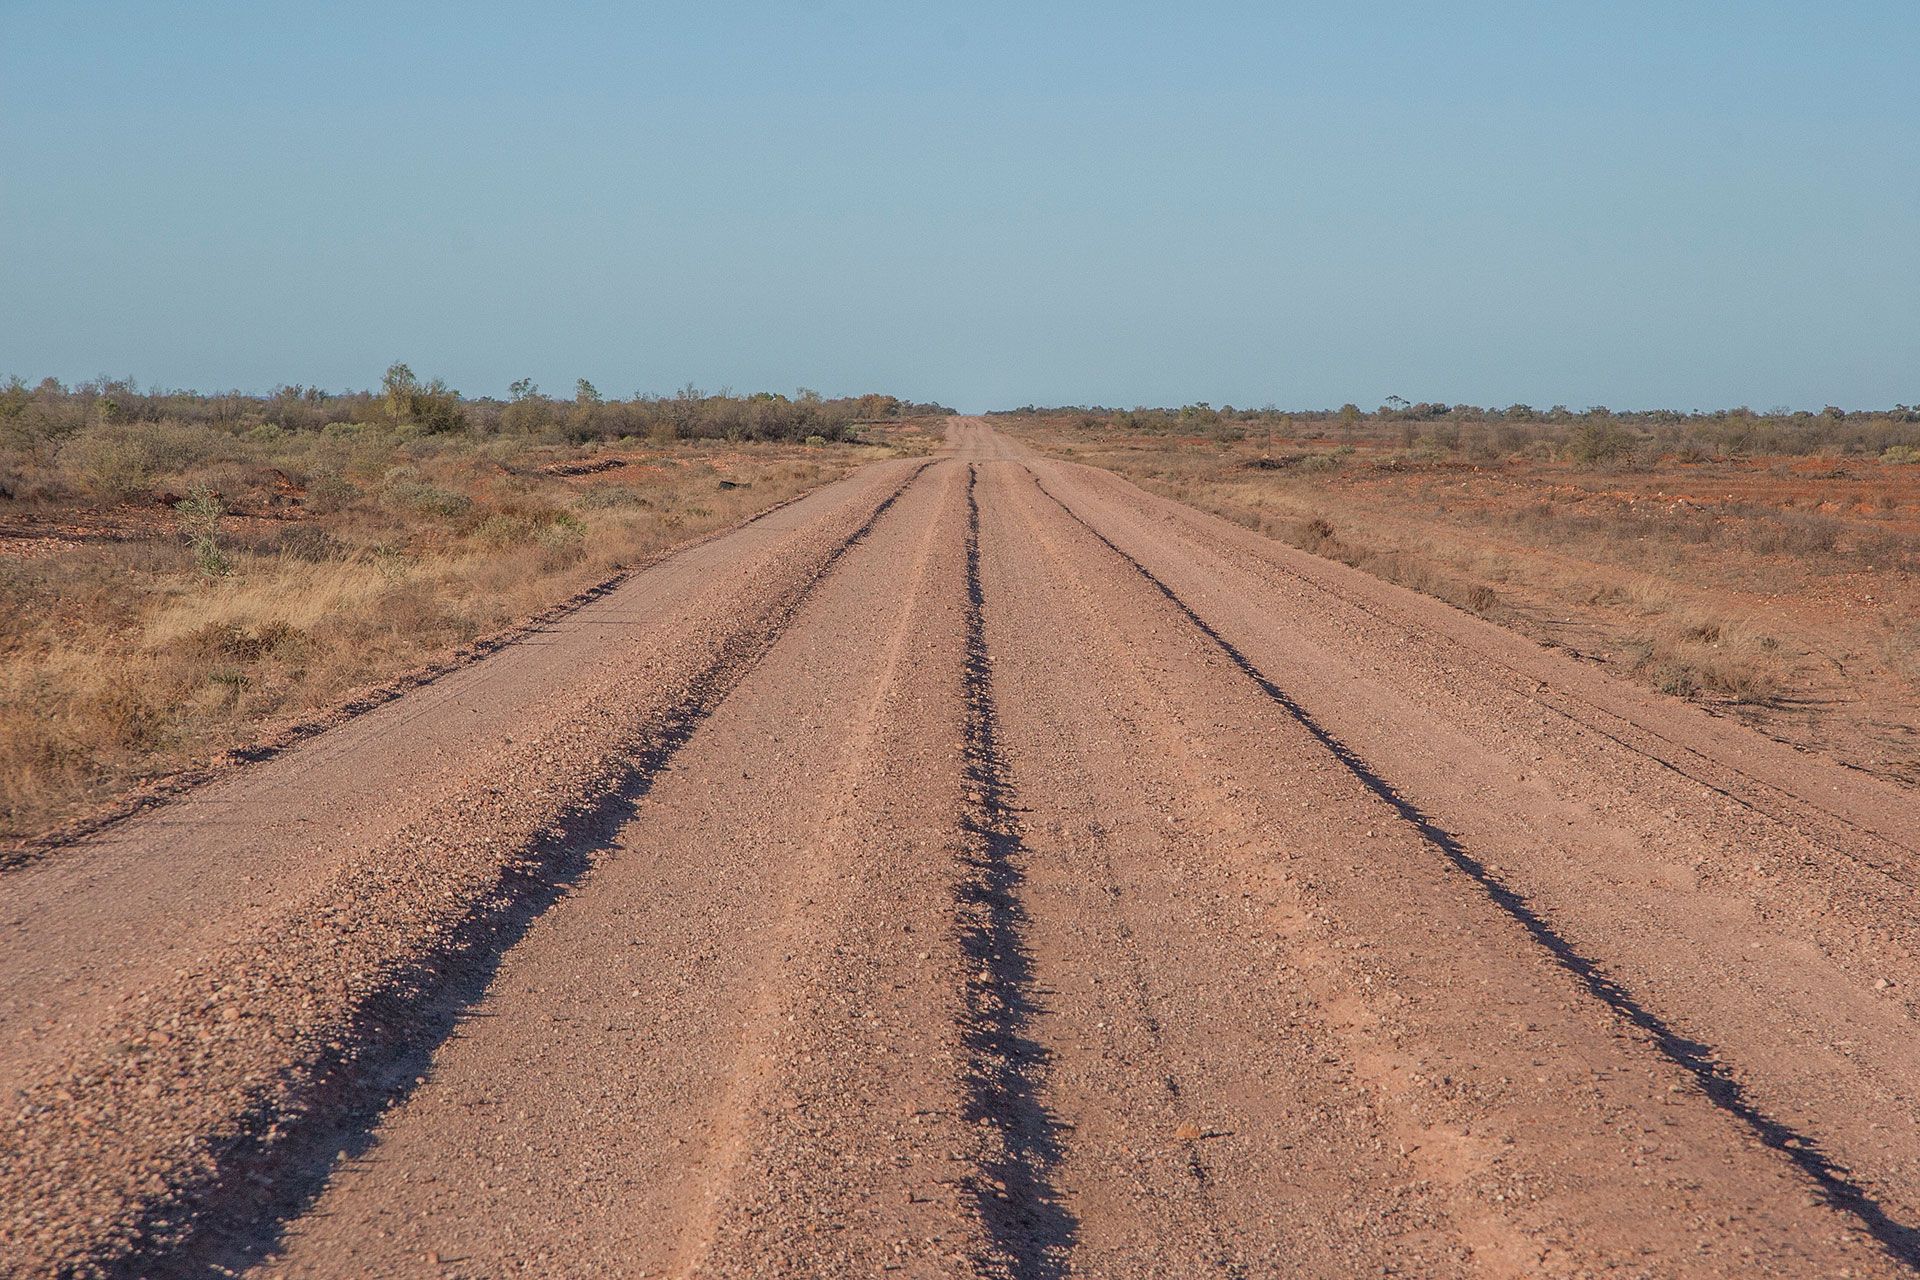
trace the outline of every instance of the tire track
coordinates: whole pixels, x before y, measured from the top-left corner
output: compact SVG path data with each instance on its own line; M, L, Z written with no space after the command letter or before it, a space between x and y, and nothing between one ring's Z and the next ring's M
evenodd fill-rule
M1154 588L1275 704L1322 745L1347 772L1390 807L1430 845L1439 851L1560 966L1577 978L1588 993L1642 1033L1657 1052L1693 1077L1703 1096L1765 1146L1785 1156L1830 1207L1852 1216L1895 1260L1910 1268L1920 1268L1920 1229L1892 1219L1866 1189L1855 1182L1821 1151L1817 1140L1760 1109L1726 1072L1715 1048L1676 1029L1605 973L1597 961L1583 955L1533 909L1525 896L1502 882L1454 836L1436 823L1318 721L1150 570L1077 514L1028 469L1035 487L1089 534Z
M1078 1225L1052 1178L1062 1156L1062 1126L1043 1101L1050 1053L1028 1033L1037 1010L1032 958L1026 939L1029 921L1022 897L1025 856L1013 789L999 741L990 654L985 637L985 599L981 581L976 466L969 465L967 492L965 643L965 761L968 795L966 872L956 889L960 947L976 970L963 989L966 1095L965 1120L980 1127L984 1141L976 1157L981 1173L967 1186L993 1246L993 1256L979 1260L982 1273L1018 1280L1055 1280L1069 1274Z
M1236 1027L1260 1031L1228 1050L1193 1038L1199 991L1166 982L1168 972L1253 971L1272 957L1252 951L1236 929L1214 934L1180 915L1220 880L1186 862L1180 850L1195 829L1183 825L1145 860L1137 843L1150 824L1109 809L1100 773L1114 762L1076 764L1049 757L1045 770L1054 793L1074 798L1047 811L1054 825L1042 855L1061 864L1035 895L1054 911L1097 933L1097 975L1080 997L1099 1011L1053 1022L1052 1035L1087 1042L1061 1052L1063 1070L1082 1076L1081 1092L1059 1091L1069 1114L1096 1121L1106 1143L1082 1142L1066 1177L1079 1203L1101 1203L1106 1217L1115 1214L1113 1169L1127 1164L1136 1150L1156 1149L1157 1158L1135 1171L1157 1180L1124 1210L1191 1273L1243 1277L1276 1263L1270 1245L1246 1238L1262 1170L1291 1158L1351 1164L1357 1152L1320 1150L1286 1115L1325 1083L1318 1070L1294 1070L1286 1085L1237 1073L1209 1056L1240 1051L1241 1066L1300 1049L1313 1041L1346 1040L1350 1049L1365 1050L1364 1037L1336 1036L1332 1022L1362 1020L1359 1012L1323 995L1330 1016L1301 1036L1298 1011L1286 1014L1283 1033L1273 1020L1273 1007L1248 992ZM1176 790L1157 766L1191 777L1215 772L1186 734L1166 731L1179 718L1133 645L1033 503L1019 504L1030 562L1047 565L1056 604L1046 614L1102 672L1119 708L1118 734L1145 757L1125 768L1147 795ZM1083 1264L1096 1269L1135 1261L1090 1209ZM1234 847L1245 835L1212 823L1213 804L1200 803L1212 833L1200 847ZM1313 1250L1295 1235L1281 1254L1302 1274L1314 1274ZM1099 723L1100 714L1082 706L1070 721ZM1296 940L1287 960L1298 970L1308 963ZM1406 1176L1406 1169L1371 1170L1384 1181ZM1443 1274L1430 1254L1419 1259L1427 1274ZM1054 696L1029 694L1028 704L1053 706ZM1230 812L1234 800L1216 791L1211 799ZM1374 1269L1349 1257L1353 1273ZM1232 1153L1208 1149L1224 1138ZM1475 1241L1503 1238L1484 1230ZM1109 1055L1125 1063L1116 1074Z
M1451 681L1443 664L1478 653L1474 633L1431 629L1456 652L1400 638L1044 463L1026 467L1010 440L960 423L948 457L887 463L764 537L674 567L572 647L525 647L454 716L428 696L379 731L346 735L304 795L368 784L381 824L254 838L244 871L301 873L270 898L234 889L223 914L148 964L19 1006L62 1012L0 1125L0 1275L1911 1275L1914 1209L1851 1155L1905 1151L1905 1030L1847 1006L1805 1016L1830 1036L1852 1033L1884 1060L1873 1092L1825 1070L1762 999L1839 996L1822 965L1741 944L1740 921L1650 903L1635 917L1641 863L1608 864L1571 835L1532 865L1495 857L1534 853L1475 788L1497 789L1476 737L1548 723L1491 665ZM1633 789L1655 775L1596 739L1568 750L1555 782ZM133 861L111 892L72 895L99 913L138 896L144 881L188 905L202 880ZM137 852L200 848L246 807L187 816L203 845L151 838ZM1388 654L1415 660L1389 691L1348 679ZM402 783L453 741L478 760ZM1702 981L1659 966L1741 950Z
M742 1014L742 1037L732 1056L737 1068L709 1110L717 1136L709 1141L712 1153L707 1170L680 1222L674 1256L663 1272L681 1280L702 1274L715 1250L724 1211L738 1180L740 1165L747 1156L760 1101L774 1076L772 1050L778 1037L781 1014L791 1011L795 995L776 984L776 974L765 974ZM842 801L857 792L861 778L874 769L873 749L883 730L885 707L895 694L916 614L928 606L924 596L941 522L936 512L915 545L911 568L875 665L879 673L840 753L843 763L812 821L813 845L827 847L842 839L851 814ZM780 940L771 952L789 952L797 947L803 903L826 896L829 864L817 862L796 870L776 931Z

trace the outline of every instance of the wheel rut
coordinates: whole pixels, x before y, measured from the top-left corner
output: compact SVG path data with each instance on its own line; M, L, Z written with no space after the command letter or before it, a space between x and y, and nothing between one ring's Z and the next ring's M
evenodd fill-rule
M966 1118L991 1137L976 1156L981 1169L968 1188L993 1246L981 1270L1016 1280L1051 1280L1069 1273L1078 1224L1051 1178L1062 1154L1062 1126L1043 1101L1051 1053L1028 1032L1037 1009L1032 960L1025 938L1030 922L1022 899L1026 858L1014 792L1000 745L991 653L986 640L986 601L980 573L980 517L977 466L969 465L967 488L965 647L965 766L968 789L966 872L956 887L959 942L969 968L964 991Z
M742 1166L748 1159L754 1136L753 1123L775 1078L775 1052L783 1016L794 1013L794 993L784 967L763 972L741 1014L741 1040L726 1087L715 1098L709 1112L710 1137L702 1177L678 1214L677 1247L662 1272L672 1278L698 1275L710 1260ZM873 771L876 744L883 735L889 704L896 699L916 615L926 612L941 521L930 518L913 546L910 570L879 649L875 679L841 749L842 767L827 789L811 822L813 844L830 847L848 840L849 811L844 798L855 793ZM829 894L828 862L795 868L770 952L788 954L802 946L804 905Z
M1113 476L1065 464L1036 464L1053 491L1161 578L1264 671L1287 671L1287 693L1481 862L1580 954L1605 960L1605 975L1692 1040L1710 1045L1749 1105L1816 1139L1821 1156L1896 1223L1920 1223L1920 1136L1912 1089L1920 946L1911 911L1916 812L1904 793L1671 700L1641 691L1480 620L1133 488Z
M1002 540L1021 547L1020 563L1038 568L1022 605L1074 639L1076 660L1101 673L1099 697L1057 673L1023 669L1023 768L1049 779L1042 887L1052 982L1079 997L1046 1021L1072 1083L1060 1102L1084 1126L1066 1177L1099 1237L1088 1263L1096 1273L1153 1274L1138 1262L1143 1248L1181 1259L1187 1273L1236 1277L1278 1269L1301 1276L1364 1274L1390 1265L1433 1276L1452 1275L1451 1258L1417 1237L1388 1253L1366 1235L1387 1229L1418 1237L1439 1211L1409 1164L1386 1149L1395 1135L1351 1085L1347 1056L1368 1050L1340 978L1321 983L1310 1006L1301 980L1314 972L1311 940L1281 929L1290 946L1275 948L1271 926L1294 917L1262 879L1242 880L1235 853L1262 835L1224 818L1242 806L1209 748L1185 726L1195 709L1164 687L1157 628L1118 625L1112 596L1096 588L1074 543L1084 532L1006 495L1022 486L1002 481ZM1394 1187L1400 1199L1381 1221L1347 1221L1341 1184L1349 1179ZM1464 1231L1457 1217L1452 1232L1490 1258L1502 1250L1498 1231ZM1322 1176L1297 1186L1286 1171L1296 1165ZM1114 1229L1123 1216L1139 1220L1131 1231ZM1214 983L1234 992L1224 1008Z
M465 1274L495 1274L564 1257L578 1270L693 1277L876 1274L961 1278L996 1254L974 1203L980 1127L966 1118L963 958L955 925L956 883L965 877L963 724L964 466L943 461L910 493L687 746L614 841L616 850L514 950L464 1034L438 1053L428 1087L388 1118L368 1161L342 1171L263 1273L307 1277L412 1273L429 1253Z

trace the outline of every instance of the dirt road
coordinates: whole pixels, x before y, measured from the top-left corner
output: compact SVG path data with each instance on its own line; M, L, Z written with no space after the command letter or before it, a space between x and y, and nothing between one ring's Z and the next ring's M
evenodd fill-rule
M1915 1033L1920 808L1914 797L1577 665L1477 620L1073 465L1039 459L979 421L956 420L943 456L881 464L666 561L537 635L272 760L0 879L0 1269L11 1275L660 1276L1895 1276L1920 1268L1920 1060Z

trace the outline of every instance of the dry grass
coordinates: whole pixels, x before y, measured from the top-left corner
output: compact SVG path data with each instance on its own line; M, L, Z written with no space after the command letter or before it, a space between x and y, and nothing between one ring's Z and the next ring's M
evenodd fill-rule
M1302 548L1440 599L1672 694L1745 719L1776 735L1891 778L1920 779L1920 470L1900 455L1852 459L1687 455L1612 467L1528 454L1481 459L1355 431L1345 440L1157 434L1082 415L997 420L1053 454L1108 467L1153 490Z
M271 724L318 713L362 689L445 659L465 644L538 613L648 556L789 499L877 456L930 449L935 437L914 429L875 433L872 445L617 441L593 446L434 437L374 427L286 434L273 429L242 435L167 426L83 430L49 456L11 456L12 496L0 509L0 789L0 836L27 838L139 783L195 766L256 738ZM227 571L207 574L173 505L196 484L216 489L223 509L214 542Z

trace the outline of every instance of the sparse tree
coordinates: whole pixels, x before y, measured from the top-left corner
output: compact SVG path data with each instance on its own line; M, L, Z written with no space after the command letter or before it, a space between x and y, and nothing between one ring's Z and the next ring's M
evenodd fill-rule
M459 393L437 377L423 385L406 363L396 362L388 368L383 378L384 409L388 418L394 422L416 424L430 432L441 433L464 429L468 418L461 405Z
M408 364L396 361L388 367L383 377L382 383L385 410L388 417L397 423L410 420L414 401L422 389L418 380Z
M510 384L510 401L502 416L502 423L508 429L530 434L546 426L551 419L549 404L531 378L522 378Z

